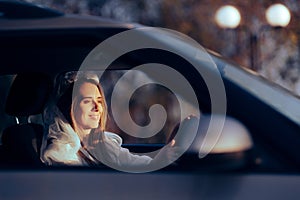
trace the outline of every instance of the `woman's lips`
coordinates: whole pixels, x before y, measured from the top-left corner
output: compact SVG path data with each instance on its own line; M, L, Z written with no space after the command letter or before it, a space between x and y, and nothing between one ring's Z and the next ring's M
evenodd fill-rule
M100 116L101 115L89 115L89 117L93 120L99 120Z

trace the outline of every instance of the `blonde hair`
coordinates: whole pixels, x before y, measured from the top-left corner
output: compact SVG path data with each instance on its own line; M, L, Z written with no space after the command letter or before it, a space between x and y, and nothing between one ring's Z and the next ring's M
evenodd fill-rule
M107 106L103 89L99 82L93 79L81 78L76 81L75 82L73 88L73 92L72 99L70 115L71 117L72 126L75 131L75 132L79 131L76 122L74 113L76 113L76 109L77 109L79 105L81 100L82 100L80 95L79 92L81 86L85 83L91 83L98 87L100 94L103 98L102 105L102 112L100 117L99 124L98 128L95 129L95 131L104 131L106 127L108 113Z

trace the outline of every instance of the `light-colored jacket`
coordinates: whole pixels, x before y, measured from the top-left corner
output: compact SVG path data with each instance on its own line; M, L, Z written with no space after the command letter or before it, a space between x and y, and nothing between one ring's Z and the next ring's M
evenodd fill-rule
M44 141L47 143L42 145L44 148L41 153L41 160L48 165L70 165L79 166L90 165L91 163L86 161L86 159L95 164L99 164L101 163L109 166L113 168L118 168L126 170L127 168L148 166L153 159L151 157L143 155L137 155L130 153L128 149L121 147L122 141L121 137L114 133L108 132L91 133L87 141L83 145L76 133L71 126L71 125L58 117L56 117L53 124L49 125L49 131Z
M44 136L41 151L41 161L47 165L87 166L103 164L120 171L132 172L136 173L154 171L162 168L168 165L177 159L178 157L172 145L168 144L158 151L150 152L145 155L133 154L127 149L122 147L122 138L115 133L107 132L101 132L97 133L92 131L86 141L81 141L78 135L56 106L55 106L48 110L48 116L45 115L46 123L48 127L45 135Z

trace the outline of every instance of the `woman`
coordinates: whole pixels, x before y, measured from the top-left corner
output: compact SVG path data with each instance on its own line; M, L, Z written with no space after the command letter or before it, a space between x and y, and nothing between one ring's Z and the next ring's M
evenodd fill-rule
M159 165L166 165L167 162L173 162L176 158L175 148L171 147L173 145L167 145L156 155L154 159L148 156L142 155L136 155L131 153L126 149L121 147L122 140L118 135L109 132L105 132L106 121L107 117L107 107L104 96L103 90L98 81L90 78L79 78L64 94L59 100L56 107L52 108L56 116L53 123L49 127L49 131L44 141L41 157L42 161L48 165L86 165L90 166L94 165L105 164L113 168L124 171L146 171L159 168Z

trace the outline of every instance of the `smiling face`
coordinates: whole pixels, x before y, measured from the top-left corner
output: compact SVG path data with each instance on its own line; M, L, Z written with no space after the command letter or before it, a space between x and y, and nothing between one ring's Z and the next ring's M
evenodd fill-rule
M104 98L101 94L98 87L94 84L89 82L85 82L79 86L78 94L78 98L77 105L74 110L74 118L76 123L76 127L80 130L86 132L86 131L90 132L91 129L94 129L99 127L99 122L100 122L103 111L103 104L104 106L103 98Z

